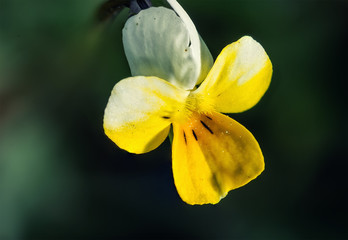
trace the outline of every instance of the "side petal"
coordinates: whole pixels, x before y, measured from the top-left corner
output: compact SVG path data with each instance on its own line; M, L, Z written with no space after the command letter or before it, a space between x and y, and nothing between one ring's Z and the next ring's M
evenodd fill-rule
M205 96L206 101L209 101L218 112L232 113L241 112L253 107L257 103L267 90L271 80L272 72L272 65L268 56L260 44L250 37L246 36L235 42L229 45L222 50L206 79L196 91L196 93Z
M152 150L158 147L164 140L167 136L170 128L171 118L174 112L181 107L187 94L186 91L181 90L161 79L154 77L131 77L123 80L116 84L113 89L106 108L104 116L104 129L107 136L121 148L132 153L144 153Z
M161 7L151 7L130 18L125 25L123 32L123 43L126 56L133 76L156 76L166 80L179 87L188 90L194 88L197 83L206 77L213 63L212 57L206 46L200 38L193 24L186 25L190 19L185 17L184 20L172 10ZM182 14L183 9L179 12Z
M202 114L194 113L190 119L186 124L173 124L174 129L173 150L173 173L176 187L181 198L189 204L205 204L209 203L214 204L219 202L221 198L225 197L230 190L243 186L255 178L263 171L264 167L263 155L257 142L250 132L237 122L225 115L218 113L214 113L206 115Z

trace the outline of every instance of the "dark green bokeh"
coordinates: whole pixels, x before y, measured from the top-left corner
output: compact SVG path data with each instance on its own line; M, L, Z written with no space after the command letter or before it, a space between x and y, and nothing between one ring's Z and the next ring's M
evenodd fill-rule
M238 0L205 1L193 0L180 1L195 23L197 28L215 58L224 46L246 35L250 35L263 45L273 64L274 72L270 88L257 106L247 112L231 115L250 130L259 141L265 157L266 169L261 176L244 187L232 192L217 205L189 206L182 202L176 192L171 171L171 148L168 140L153 152L143 155L133 155L118 149L103 133L102 124L103 112L111 90L117 81L131 75L122 49L121 30L128 14L124 12L111 24L93 25L93 15L102 0L66 0L54 1L32 0L0 0L0 239L75 239L128 238L251 239L347 239L347 172L347 127L348 5L346 1Z

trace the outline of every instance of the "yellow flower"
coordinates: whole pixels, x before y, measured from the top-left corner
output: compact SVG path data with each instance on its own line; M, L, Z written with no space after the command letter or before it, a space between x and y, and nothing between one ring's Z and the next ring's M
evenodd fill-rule
M217 203L231 190L242 186L258 176L264 170L264 162L261 150L253 135L244 127L229 117L220 113L235 113L244 111L254 106L264 94L270 83L272 72L272 65L262 46L250 37L246 36L224 48L214 63L210 53L205 44L198 34L194 25L188 15L175 0L167 0L175 11L161 7L151 7L130 18L123 29L123 44L133 77L127 78L117 83L111 93L104 115L104 127L106 135L121 148L132 153L146 153L158 147L166 139L172 125L174 135L172 145L172 167L176 188L182 200L189 204Z

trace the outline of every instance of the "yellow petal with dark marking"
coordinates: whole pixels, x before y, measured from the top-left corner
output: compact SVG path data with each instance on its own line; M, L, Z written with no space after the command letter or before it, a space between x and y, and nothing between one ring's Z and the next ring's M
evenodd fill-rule
M186 98L187 92L178 88L164 80L154 77L143 77L139 76L125 79L117 83L113 89L106 108L104 116L104 129L107 136L121 148L133 153L143 153L148 152L158 147L166 138L170 129L171 119L183 105Z
M180 124L174 122L173 156L173 171L175 184L179 194L183 200L189 204L205 204L209 203L214 204L219 202L221 198L225 197L230 190L243 186L258 176L264 170L264 164L262 152L257 142L251 133L239 123L225 115L216 112L207 115L197 113L193 113L188 122Z

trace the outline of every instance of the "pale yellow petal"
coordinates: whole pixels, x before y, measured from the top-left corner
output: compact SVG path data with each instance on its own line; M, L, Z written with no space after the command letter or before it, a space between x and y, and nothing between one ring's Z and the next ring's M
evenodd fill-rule
M179 89L166 81L155 77L131 77L123 80L116 84L112 92L105 110L104 119L104 129L107 136L121 148L133 153L144 153L153 150L161 144L167 136L170 128L171 120L172 115L183 105L187 92Z
M186 124L173 124L174 129L173 150L173 171L175 183L178 192L182 199L189 204L205 204L209 203L214 204L220 201L221 198L225 197L230 190L243 186L255 178L263 171L264 167L263 155L257 142L251 133L245 128L237 122L225 115L218 113L214 113L207 115L194 113Z
M272 74L272 65L268 56L260 44L250 37L246 36L224 48L218 57L207 77L195 93L202 97L212 105L219 112L231 113L242 112L254 106L265 93L269 86Z

